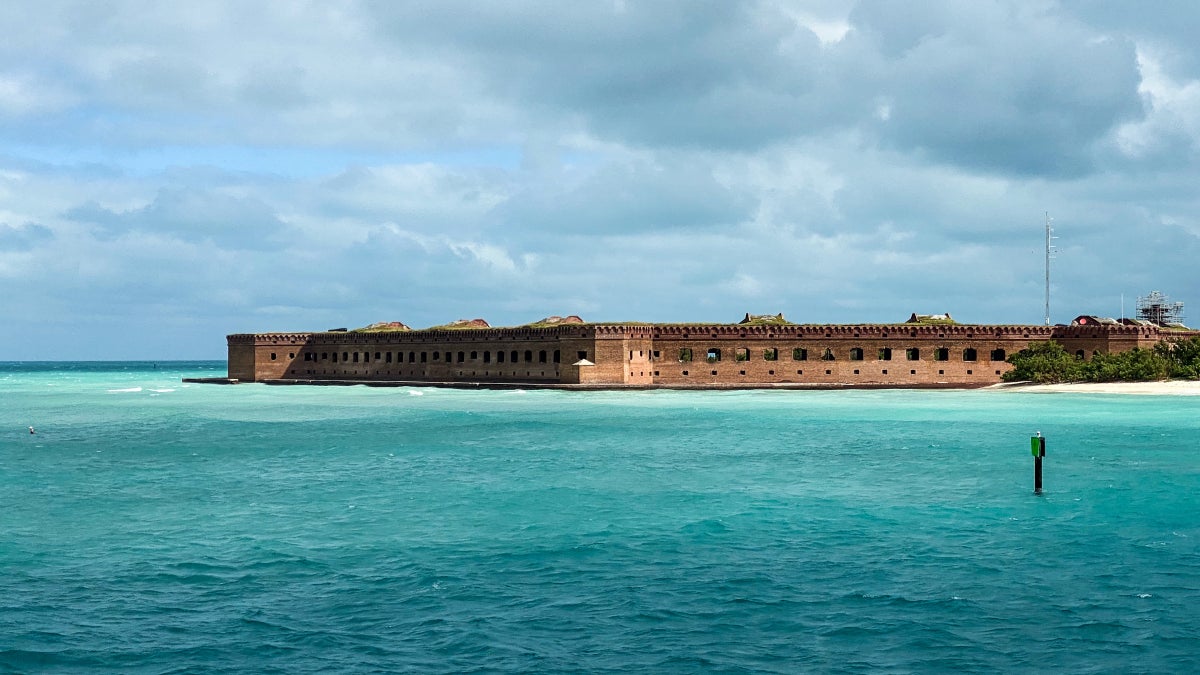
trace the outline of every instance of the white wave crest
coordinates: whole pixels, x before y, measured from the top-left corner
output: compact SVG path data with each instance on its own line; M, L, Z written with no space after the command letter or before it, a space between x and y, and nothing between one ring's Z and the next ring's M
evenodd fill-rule
M113 389L109 389L107 393L134 393L143 391L143 387L130 387L132 388Z

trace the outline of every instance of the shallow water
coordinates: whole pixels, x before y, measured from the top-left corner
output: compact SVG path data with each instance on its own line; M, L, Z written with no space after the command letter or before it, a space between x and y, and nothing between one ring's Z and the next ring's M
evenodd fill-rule
M939 672L961 671L1188 672L1200 667L1200 526L1200 431L1195 398L1057 394L1004 391L581 392L188 385L180 377L222 375L224 363L0 364L0 671L227 672L402 671ZM1048 437L1044 494L1033 496L1028 437L1037 429Z

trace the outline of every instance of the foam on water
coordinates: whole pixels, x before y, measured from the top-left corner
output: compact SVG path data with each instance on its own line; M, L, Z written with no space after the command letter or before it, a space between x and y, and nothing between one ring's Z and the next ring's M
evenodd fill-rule
M1200 494L1200 428L1191 399L1006 392L515 392L353 387L181 386L179 377L220 375L223 363L0 365L0 440L0 672L588 671L915 672L1003 671L1191 672L1199 665L1200 574L1196 495ZM1034 497L1027 437L1036 429L1047 435L1046 492ZM143 395L108 395L137 387Z

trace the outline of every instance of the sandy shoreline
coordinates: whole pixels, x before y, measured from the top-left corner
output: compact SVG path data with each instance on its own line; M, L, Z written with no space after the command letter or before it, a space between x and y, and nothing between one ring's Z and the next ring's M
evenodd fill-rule
M1079 393L1102 394L1151 395L1200 396L1200 380L1171 380L1167 381L1145 382L1080 383L1048 384L1043 385L1019 383L993 385L990 389L1007 389L1013 391L1040 393Z

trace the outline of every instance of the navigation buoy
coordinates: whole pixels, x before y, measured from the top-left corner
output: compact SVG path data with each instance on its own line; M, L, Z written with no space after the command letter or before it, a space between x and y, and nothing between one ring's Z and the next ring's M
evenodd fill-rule
M1046 440L1042 435L1040 431L1037 431L1035 436L1031 437L1031 453L1034 458L1034 493L1039 495L1042 491L1042 459L1045 455L1046 451Z

